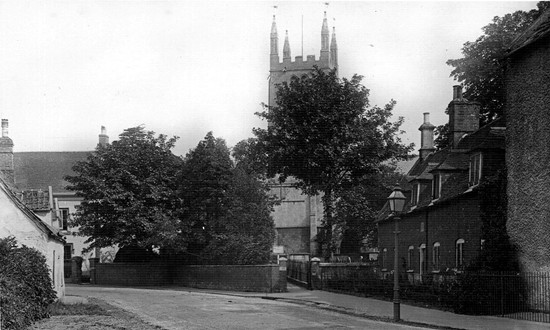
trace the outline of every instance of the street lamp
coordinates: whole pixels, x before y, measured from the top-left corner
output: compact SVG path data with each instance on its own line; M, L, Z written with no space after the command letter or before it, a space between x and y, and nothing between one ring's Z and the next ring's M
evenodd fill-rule
M394 237L395 242L394 245L394 289L393 301L394 307L394 320L399 322L400 318L400 311L399 288L399 264L398 247L399 241L398 237L399 233L399 215L403 210L405 203L406 198L403 194L399 184L397 184L388 198L387 197L391 211L394 215L395 226Z

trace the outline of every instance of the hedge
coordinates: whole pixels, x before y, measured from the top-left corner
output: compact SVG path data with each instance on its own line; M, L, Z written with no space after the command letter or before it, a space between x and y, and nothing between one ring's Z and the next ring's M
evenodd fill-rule
M0 303L1 329L24 329L35 321L48 316L48 307L57 297L51 281L45 257L36 249L25 246L18 247L16 240L12 237L0 239Z

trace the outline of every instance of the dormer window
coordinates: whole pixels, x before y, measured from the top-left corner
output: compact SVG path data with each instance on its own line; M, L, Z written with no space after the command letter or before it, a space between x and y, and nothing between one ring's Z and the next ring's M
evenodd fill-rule
M480 181L482 172L482 156L481 152L476 154L472 155L470 159L469 174L469 185L472 186L478 185Z
M415 206L416 205L417 205L419 201L419 197L420 185L419 183L414 183L412 188L411 199L411 205Z
M435 200L439 198L440 197L441 187L441 179L440 174L435 174L433 175L432 186L432 199Z

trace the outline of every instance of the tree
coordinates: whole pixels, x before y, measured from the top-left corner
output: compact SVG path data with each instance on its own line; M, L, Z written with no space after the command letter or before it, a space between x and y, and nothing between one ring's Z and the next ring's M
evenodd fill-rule
M248 160L249 148L245 147L246 141L241 142L234 157L238 160L236 165L232 162L229 151L223 139L217 138L210 131L197 147L187 154L180 179L181 185L180 190L184 205L183 216L192 226L192 240L189 246L189 251L197 262L215 264L256 264L268 262L274 237L274 225L270 214L273 204L267 193L267 186L260 179Z
M473 42L465 42L462 49L463 58L455 59L449 59L446 63L454 68L449 76L463 84L465 88L464 97L472 101L476 101L481 104L480 113L480 124L484 125L504 114L505 88L505 78L504 74L506 54L513 40L528 27L546 10L550 7L550 2L541 2L537 3L537 8L528 12L519 11L499 17L495 16L491 23L482 28L483 34ZM448 145L448 124L437 127L436 134L440 135L436 140L436 145L440 150Z
M142 126L125 129L119 136L119 140L107 145L98 145L95 152L89 154L87 160L75 164L73 168L76 175L64 178L71 184L67 187L83 199L70 226L78 226L80 235L89 237L86 242L90 243L90 248L111 246L117 244L121 247L134 246L150 250L154 247L184 248L180 235L187 225L178 218L180 202L177 196L177 174L182 163L181 159L173 155L171 151L178 137L169 138L161 134L156 138L153 131L146 131Z
M395 103L393 100L383 108L377 107L369 108L368 96L369 92L361 83L362 76L355 75L350 79L339 79L334 69L328 73L316 67L308 76L292 79L289 84L285 82L277 87L276 106L267 107L258 115L269 122L268 129L255 129L254 133L267 154L268 176L279 175L279 179L284 182L290 175L297 179L296 187L311 195L321 193L324 207L324 230L328 241L325 256L334 251L334 244L332 234L335 193L344 185L367 174L376 173L384 161L405 157L412 147L403 145L398 135L402 117L393 123L389 119Z
M378 173L367 175L353 183L353 186L342 189L336 194L335 213L334 219L335 228L340 234L342 238L340 248L341 254L356 254L360 252L361 247L365 246L371 248L377 246L377 233L375 221L379 211L384 205L395 184L405 182L404 175L396 171L396 166L392 165L383 165Z

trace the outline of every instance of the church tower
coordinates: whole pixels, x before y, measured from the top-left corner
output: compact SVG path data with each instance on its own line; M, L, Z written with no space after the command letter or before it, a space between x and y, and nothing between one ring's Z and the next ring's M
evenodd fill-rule
M278 45L279 41L275 15L273 15L270 38L270 67L269 90L269 101L268 105L272 106L275 105L276 85L285 81L288 82L293 77L301 77L307 74L316 66L323 70L338 69L336 34L333 27L332 39L329 44L330 34L326 15L325 11L321 31L321 48L319 60L314 55L308 55L304 61L303 56L296 56L292 62L288 31L286 31L283 49L283 57L280 63L279 56Z

